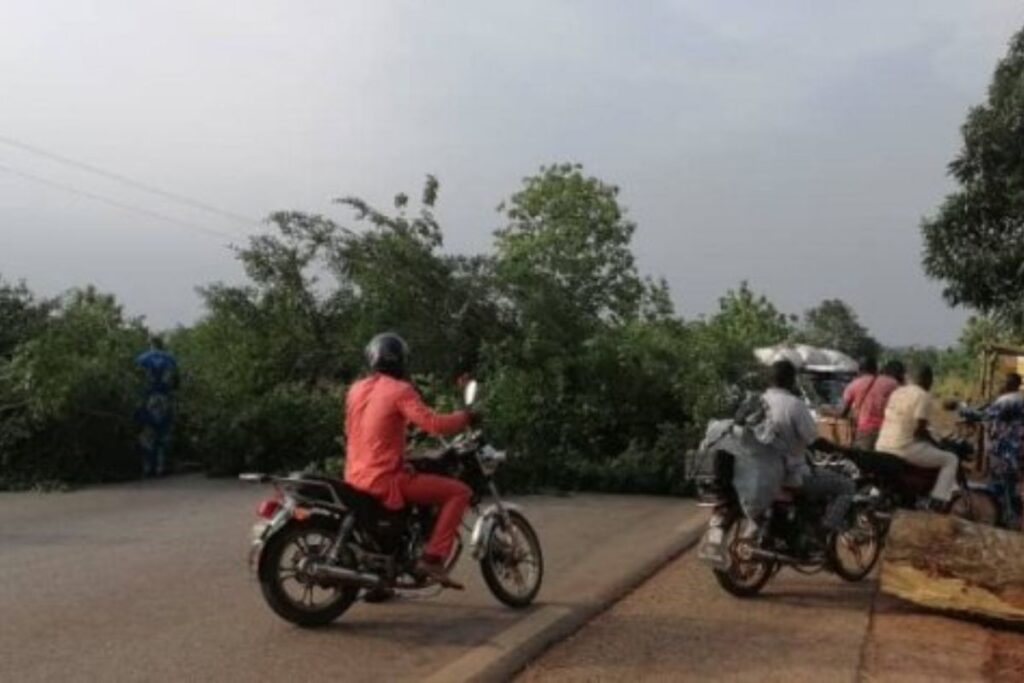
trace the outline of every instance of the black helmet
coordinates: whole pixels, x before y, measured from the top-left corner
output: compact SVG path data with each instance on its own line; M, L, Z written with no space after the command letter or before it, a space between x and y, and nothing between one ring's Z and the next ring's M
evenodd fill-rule
M379 372L398 378L404 378L406 374L406 366L409 353L407 344L401 337L394 333L386 332L374 336L366 346L365 353L367 362L371 370Z

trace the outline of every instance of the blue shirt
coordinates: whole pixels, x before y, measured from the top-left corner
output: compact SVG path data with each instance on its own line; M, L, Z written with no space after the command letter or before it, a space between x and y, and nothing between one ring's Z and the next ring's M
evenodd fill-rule
M150 349L137 356L135 362L146 372L149 383L149 392L168 393L174 389L177 370L177 363L173 355L165 351L156 349Z

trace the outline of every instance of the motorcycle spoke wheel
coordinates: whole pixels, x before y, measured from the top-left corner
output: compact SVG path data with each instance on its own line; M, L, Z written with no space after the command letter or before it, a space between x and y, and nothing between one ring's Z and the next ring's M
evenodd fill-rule
M510 510L508 524L503 520L497 521L487 542L486 551L480 561L483 576L493 594L502 602L513 607L524 607L532 602L540 588L543 575L543 561L539 541L528 521L518 513Z
M285 596L297 608L309 611L317 611L337 600L341 590L340 585L322 585L302 570L303 563L321 560L324 553L330 545L331 540L318 530L313 529L304 534L293 537L291 547L287 546L277 573L277 579Z
M775 573L776 563L750 558L745 545L755 541L741 538L741 529L746 522L745 518L736 518L724 529L723 542L728 554L728 565L725 569L713 569L717 581L728 592L738 597L750 597L756 595Z
M855 517L850 527L838 533L832 538L829 549L829 561L834 572L846 581L859 581L869 574L879 559L881 548L881 535L879 526L867 512L859 512Z

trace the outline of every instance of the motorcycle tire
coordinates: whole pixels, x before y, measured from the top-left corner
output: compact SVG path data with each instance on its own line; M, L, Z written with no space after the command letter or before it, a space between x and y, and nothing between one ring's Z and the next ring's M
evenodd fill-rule
M314 517L304 521L290 523L268 540L261 554L259 572L261 590L265 600L274 612L283 619L301 627L319 627L333 622L352 606L359 596L360 587L347 585L333 587L337 596L320 607L299 605L283 586L284 581L280 576L280 567L285 554L290 547L297 546L297 540L317 534L328 538L337 533L337 525ZM311 597L316 589L311 587L310 592Z
M951 504L949 510L949 514L972 522L996 526L1000 521L999 508L994 498L989 494L983 491L969 490L958 492Z
M543 577L543 558L540 543L536 533L526 518L516 510L508 510L509 519L516 532L527 545L534 562L534 572L532 584L522 593L513 593L506 587L503 579L500 575L504 568L503 550L496 535L504 531L504 522L500 517L495 521L485 545L485 551L479 562L482 574L486 584L497 600L510 607L520 609L529 606L534 600L540 589Z
M851 529L845 532L832 534L827 549L827 557L829 566L836 575L848 582L857 582L862 580L873 570L879 559L883 542L883 533L882 526L870 516L868 511L859 511L856 515L856 524L864 534L870 535L870 553L864 562L862 559L856 567L849 567L840 556L840 544L845 536L857 530Z
M736 543L739 530L739 523L744 517L736 516L724 525L723 533L730 557L729 567L725 569L716 568L712 570L716 580L725 591L736 597L747 598L756 596L773 576L778 568L777 563L771 561L757 560L742 562L736 559L733 549ZM755 572L752 579L739 576L738 570L740 566L753 566Z

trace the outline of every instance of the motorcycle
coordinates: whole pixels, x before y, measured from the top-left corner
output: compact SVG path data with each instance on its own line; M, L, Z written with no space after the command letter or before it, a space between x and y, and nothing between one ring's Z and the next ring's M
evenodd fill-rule
M710 565L717 581L724 590L737 597L750 597L758 594L771 578L784 566L805 574L829 571L848 581L859 581L868 575L880 557L881 533L874 516L875 497L863 494L855 495L848 510L845 528L840 531L831 531L822 525L828 501L808 500L800 496L784 495L776 498L756 520L749 519L744 512L734 482L735 456L727 450L718 446L729 443L720 441L704 453L707 464L696 478L699 505L715 508L698 550L698 557Z
M385 509L376 499L331 477L300 473L281 478L250 472L239 476L244 481L273 484L277 495L260 503L257 512L261 519L253 528L249 562L258 578L263 596L272 610L283 619L303 627L323 626L339 618L366 591L380 590L421 591L439 586L414 570L437 517L432 507L412 505L398 512ZM519 506L502 500L492 477L507 455L487 444L480 431L472 431L445 443L435 457L406 460L415 470L459 478L472 488L471 506L476 515L469 541L470 554L478 562L487 587L499 601L515 609L530 606L540 589L543 576L543 559L539 538ZM460 533L445 566L451 570L462 553L463 543ZM479 390L476 381L470 381L465 388L464 404L472 405ZM489 494L494 503L482 508L483 497Z
M1015 467L1013 463L1004 461L996 454L991 454L989 461L987 475L983 480L967 481L968 489L973 492L975 504L976 521L1004 528L1018 530L1024 511L1017 478L1013 473ZM981 410L971 408L964 404L958 404L957 408L961 417L967 424L978 425L986 424L987 419Z
M939 469L917 467L894 455L881 452L852 449L840 449L842 457L835 465L848 468L850 463L857 469L855 477L859 490L873 492L879 500L876 515L883 523L886 531L892 515L897 509L922 509L926 505L938 474ZM959 461L956 478L957 486L947 511L949 514L980 523L995 524L998 518L997 506L994 498L983 483L970 481L965 464L973 458L974 447L964 439L946 438L938 442L938 448L955 454Z

